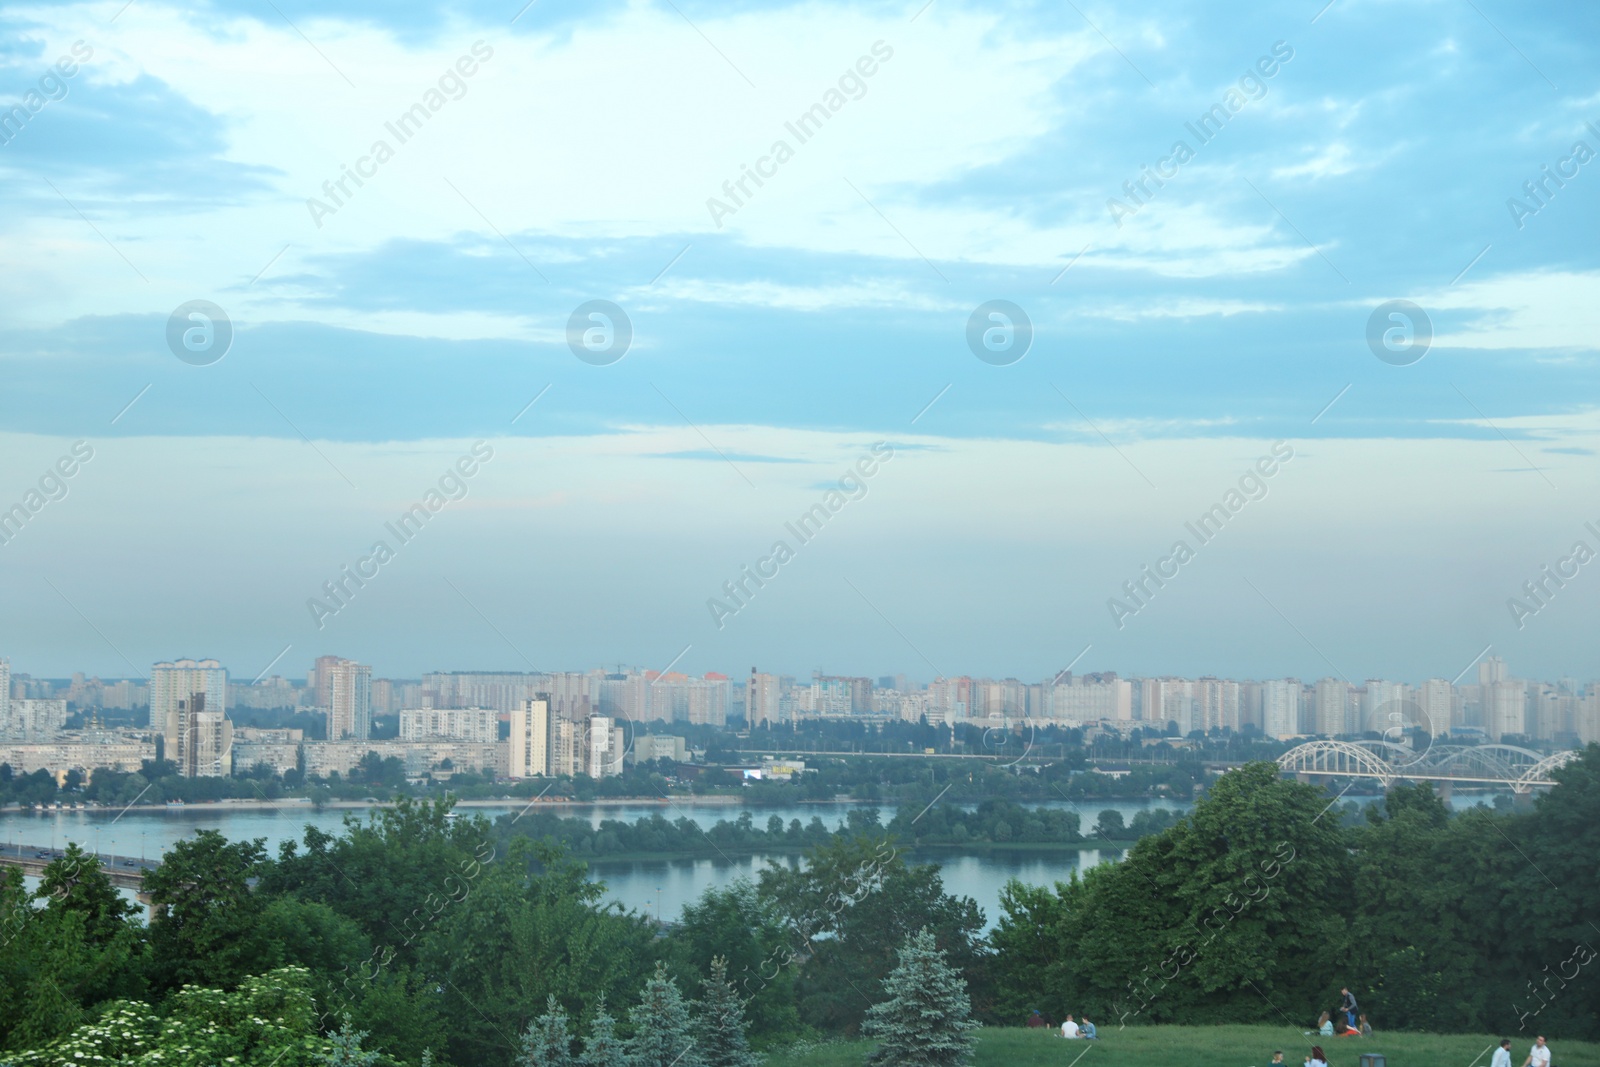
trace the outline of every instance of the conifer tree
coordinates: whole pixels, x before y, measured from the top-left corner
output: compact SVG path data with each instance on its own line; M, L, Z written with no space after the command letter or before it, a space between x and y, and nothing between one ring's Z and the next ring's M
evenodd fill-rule
M979 1025L970 1018L971 1008L965 980L947 961L930 931L925 928L907 939L898 952L899 962L883 983L888 1000L869 1008L863 1028L864 1034L881 1039L878 1049L868 1056L868 1063L883 1067L958 1067L970 1061L977 1038L972 1033Z
M721 956L711 959L709 978L703 984L704 995L697 1005L699 1039L697 1048L704 1067L756 1067L761 1058L750 1051L743 1003L727 975L727 960Z
M548 998L546 1012L530 1023L522 1038L519 1067L573 1067L573 1061L567 1015L552 993Z
M635 1032L627 1042L628 1067L701 1067L693 1025L688 1007L674 980L667 975L664 964L658 962L654 974L644 987L641 1003L632 1009L629 1017Z
M580 1060L582 1067L628 1067L627 1051L622 1041L614 1034L615 1020L607 1011L603 993L599 999L589 1038L584 1043L584 1050Z

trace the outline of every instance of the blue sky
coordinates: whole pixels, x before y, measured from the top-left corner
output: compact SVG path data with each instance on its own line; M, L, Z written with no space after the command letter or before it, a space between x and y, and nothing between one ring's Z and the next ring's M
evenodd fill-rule
M1078 669L1247 676L1451 677L1488 644L1528 676L1591 675L1600 576L1581 572L1518 629L1505 602L1595 522L1600 163L1599 11L1474 0L1156 6L1135 12L1108 5L562 3L169 5L110 3L0 6L0 97L20 103L63 56L92 54L0 149L5 313L0 316L0 504L11 506L80 437L96 457L0 551L0 649L20 672L126 674L173 655L218 655L248 678L291 645L278 671L333 651L397 676L448 668L574 668L615 661L702 670L1049 676L1090 646ZM480 438L497 456L347 608L317 630L305 602ZM1296 457L1149 606L1117 628L1106 604L1280 438ZM877 440L897 454L747 608L715 627L706 603ZM178 361L164 341L172 309L199 298L224 307L236 330L226 357L206 367ZM1025 359L993 367L967 349L967 316L992 298L1022 306L1036 332ZM1397 298L1422 306L1434 330L1425 358L1404 367L1379 361L1365 338L1374 307ZM625 359L595 367L568 349L567 316L593 298L620 304L635 330ZM707 205L782 138L793 153L729 215ZM876 50L821 130L803 144L785 129ZM1140 206L1123 191L1182 141L1194 154ZM1205 144L1188 128L1249 75L1236 114ZM357 165L370 177L317 219L306 202ZM404 144L386 128L433 89L438 108ZM363 165L381 139L393 158Z

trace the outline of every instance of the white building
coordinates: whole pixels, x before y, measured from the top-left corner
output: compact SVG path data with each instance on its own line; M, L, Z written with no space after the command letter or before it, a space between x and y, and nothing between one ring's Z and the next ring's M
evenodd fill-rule
M45 743L55 741L65 728L67 717L67 701L63 699L14 699L9 701L9 710L0 713L0 739L25 743Z
M1076 723L1103 720L1131 720L1133 716L1133 687L1131 681L1119 678L1097 679L1086 676L1073 676L1058 684L1049 687L1045 698L1050 718Z
M1264 736L1278 740L1288 740L1300 735L1299 723L1302 686L1299 679L1269 680L1261 683L1263 730Z
M399 738L405 741L444 739L488 743L498 740L498 711L486 708L435 708L431 709L407 709L399 711Z
M1323 678L1316 683L1313 698L1314 717L1313 732L1330 738L1339 735L1346 735L1352 732L1350 720L1350 685L1343 680L1336 678Z
M1460 719L1457 699L1452 685L1448 680L1434 678L1426 680L1414 690L1414 698L1421 721L1420 726L1433 736L1438 736L1455 730L1464 724Z
M541 696L525 700L511 715L509 744L508 777L515 779L547 776L550 772L550 757L552 745L552 719L549 698Z
M88 776L98 769L132 772L140 770L143 762L156 758L155 742L124 733L107 733L95 738L79 740L69 739L45 744L0 743L0 764L8 764L16 774L29 774L41 769L58 777L73 769Z
M1483 684L1483 720L1485 733L1490 741L1498 741L1507 736L1527 735L1527 687L1523 681L1502 679Z
M323 708L327 718L327 738L334 741L350 739L359 740L370 737L371 721L371 667L351 660L328 656L318 658L315 673L319 707Z
M165 758L176 764L180 775L186 777L223 777L231 773L232 724L220 710L209 710L204 692L195 692L190 698L179 700L177 708L168 714L165 729Z
M206 710L224 715L227 707L227 671L214 659L199 660L181 659L173 662L162 662L152 665L149 683L149 725L153 731L164 732L170 716L177 711L179 702L188 700L196 693L204 693Z

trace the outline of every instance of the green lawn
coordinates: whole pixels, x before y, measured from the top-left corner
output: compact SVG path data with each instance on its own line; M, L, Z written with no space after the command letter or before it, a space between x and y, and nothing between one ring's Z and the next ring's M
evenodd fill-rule
M1288 1027L1227 1025L1203 1027L1131 1026L1119 1033L1114 1026L1102 1027L1099 1041L1065 1041L1051 1031L996 1027L982 1031L974 1067L1068 1067L1082 1057L1081 1067L1150 1067L1267 1067L1274 1049L1284 1050L1286 1067L1302 1067L1312 1041L1301 1030ZM1486 1067L1499 1036L1484 1034L1379 1033L1370 1038L1317 1039L1329 1057L1329 1067L1358 1067L1362 1052L1384 1053L1388 1067ZM841 1042L770 1054L765 1067L861 1067L870 1042ZM1600 1045L1566 1040L1547 1034L1553 1052L1552 1067L1600 1067ZM1513 1036L1513 1067L1521 1066L1532 1043L1532 1037Z

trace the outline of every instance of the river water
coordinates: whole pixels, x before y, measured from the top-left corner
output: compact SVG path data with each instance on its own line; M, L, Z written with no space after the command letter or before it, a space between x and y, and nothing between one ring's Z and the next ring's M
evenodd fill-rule
M9 809L0 813L0 841L11 854L31 848L63 848L70 840L91 851L155 859L171 845L201 829L216 829L230 839L264 838L269 855L275 855L279 841L300 838L306 824L337 835L346 816L366 817L361 809L323 809L289 803L267 808L213 809L193 808L25 812ZM608 898L662 919L673 919L710 886L725 886L741 877L752 878L766 865L800 863L797 855L643 861L593 861L589 875L606 884ZM1067 879L1071 871L1119 856L1115 850L1045 853L1020 850L996 850L980 855L904 852L909 861L940 864L947 891L974 898L991 926L997 920L1000 890L1011 877L1039 885ZM895 812L893 804L813 804L751 807L676 799L669 804L539 806L567 817L587 818L594 825L605 819L631 821L658 813L671 820L686 816L705 828L750 810L756 825L764 827L769 816L808 823L815 815L831 829L841 825L852 807L878 807L886 824ZM1078 810L1084 828L1092 827L1101 810L1115 809L1128 821L1138 811L1159 808L1183 810L1187 805L1161 800L1088 801L1079 806L1060 801L1026 805ZM510 802L488 806L462 806L462 817L481 813L492 821L500 815L525 810L525 804Z

